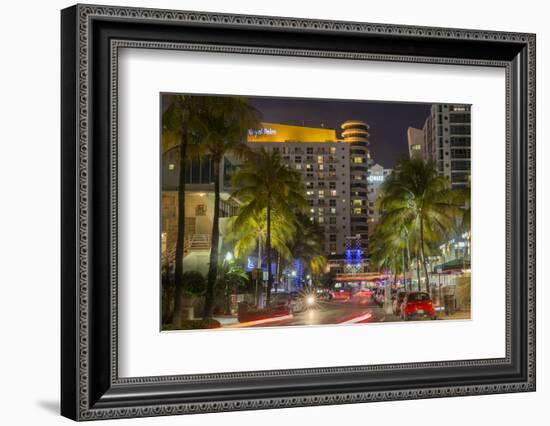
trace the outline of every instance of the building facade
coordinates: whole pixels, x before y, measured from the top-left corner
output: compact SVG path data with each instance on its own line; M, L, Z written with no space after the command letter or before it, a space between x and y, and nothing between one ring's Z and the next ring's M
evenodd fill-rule
M351 236L360 238L360 247L365 254L368 248L368 220L367 179L368 171L371 161L369 146L369 125L363 121L355 120L350 120L345 122L341 125L343 142L350 147L350 161L349 165L350 173L350 196L351 212L350 216L351 228Z
M393 169L387 169L379 164L374 164L369 169L369 173L367 178L368 186L367 196L368 200L369 216L369 233L372 233L376 227L380 219L381 213L376 203L381 191L381 187L388 175L390 175Z
M413 128L412 126L407 129L407 136L409 152L409 158L423 158L424 144L424 133L422 129Z
M350 236L359 237L362 252L366 252L368 236L367 176L370 157L368 146L368 124L358 121L349 121L342 125L342 135L339 139L335 129L317 128L270 123L261 123L261 129L250 130L247 141L252 148L262 148L279 152L284 162L292 168L301 172L306 192L306 196L309 206L309 216L311 221L317 224L324 230L325 240L325 250L331 268L343 269Z
M461 189L469 185L471 170L471 105L441 104L434 104L431 109L431 113L424 124L423 131L424 135L423 158L435 162L439 174L448 178L451 183L453 189Z

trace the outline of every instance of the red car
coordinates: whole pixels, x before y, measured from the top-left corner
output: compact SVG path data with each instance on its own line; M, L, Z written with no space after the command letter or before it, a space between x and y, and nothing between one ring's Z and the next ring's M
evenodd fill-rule
M401 318L406 321L412 318L430 318L434 320L437 318L432 302L428 293L424 292L410 292L405 297L401 306Z

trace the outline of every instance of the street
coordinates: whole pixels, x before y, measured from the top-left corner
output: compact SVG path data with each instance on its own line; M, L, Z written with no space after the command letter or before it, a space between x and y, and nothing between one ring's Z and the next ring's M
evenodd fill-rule
M346 301L326 301L318 302L314 308L290 315L279 318L275 317L266 321L251 321L247 323L238 324L238 328L259 327L290 326L332 324L348 324L359 323L382 322L388 320L394 320L397 318L392 315L388 319L383 309L376 304L370 297L357 295Z

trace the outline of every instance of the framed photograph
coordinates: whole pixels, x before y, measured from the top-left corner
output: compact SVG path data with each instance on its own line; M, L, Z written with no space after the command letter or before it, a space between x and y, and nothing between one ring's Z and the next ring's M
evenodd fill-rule
M535 35L502 32L84 5L76 5L61 12L62 41L62 342L61 413L69 419L84 420L535 391Z

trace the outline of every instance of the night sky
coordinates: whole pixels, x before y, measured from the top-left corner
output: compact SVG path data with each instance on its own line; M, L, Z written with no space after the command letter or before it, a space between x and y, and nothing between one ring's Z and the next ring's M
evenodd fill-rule
M375 162L386 168L392 168L396 161L403 156L408 156L407 127L413 127L422 128L430 112L431 104L417 103L379 102L340 100L311 99L274 98L250 97L249 102L261 112L261 120L265 122L306 126L332 128L337 130L337 137L340 137L340 126L344 121L353 119L364 121L370 125L370 143L371 155Z

